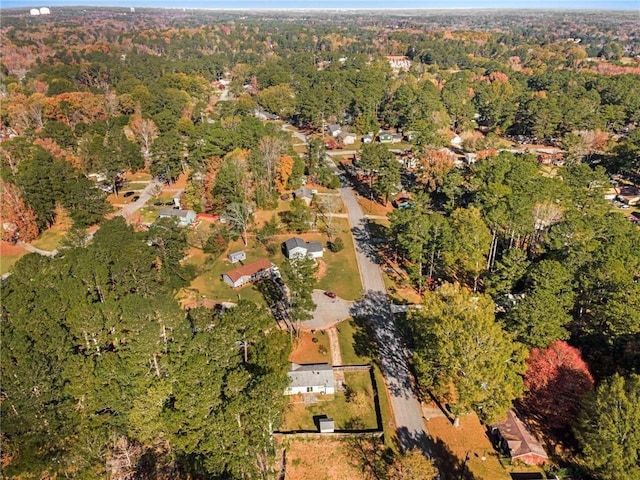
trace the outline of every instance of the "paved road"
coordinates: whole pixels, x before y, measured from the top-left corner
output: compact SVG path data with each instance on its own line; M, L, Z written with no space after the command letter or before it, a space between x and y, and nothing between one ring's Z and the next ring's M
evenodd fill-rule
M366 318L370 321L377 341L383 375L389 391L397 429L398 440L403 449L420 448L424 454L430 456L430 442L425 431L420 404L412 388L412 377L410 373L404 347L397 331L379 265L366 228L366 220L358 203L354 192L345 179L341 178L343 186L340 190L347 210L355 244L357 258L363 285L366 293L364 298L353 306L353 315Z

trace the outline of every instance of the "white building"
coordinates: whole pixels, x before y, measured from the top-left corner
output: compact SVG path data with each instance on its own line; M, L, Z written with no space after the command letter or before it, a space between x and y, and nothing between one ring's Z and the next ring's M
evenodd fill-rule
M328 364L317 364L299 365L294 363L291 370L287 374L291 381L290 385L285 389L285 395L291 395L308 393L331 394L335 394L333 367Z
M315 241L307 242L297 237L293 237L284 242L284 251L285 255L288 259L297 258L302 258L306 256L316 259L323 257L323 248L321 243Z

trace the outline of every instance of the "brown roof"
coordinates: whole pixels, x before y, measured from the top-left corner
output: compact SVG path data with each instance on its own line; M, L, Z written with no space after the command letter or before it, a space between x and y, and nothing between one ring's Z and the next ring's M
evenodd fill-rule
M242 266L225 273L232 281L234 283L242 277L245 276L252 276L258 273L258 272L272 268L273 265L268 259L262 258L256 261Z
M529 454L534 454L546 459L548 457L541 444L533 437L524 424L515 414L513 410L509 410L507 414L507 418L505 422L495 426L499 431L502 437L507 441L510 451L511 457L515 459L517 457Z

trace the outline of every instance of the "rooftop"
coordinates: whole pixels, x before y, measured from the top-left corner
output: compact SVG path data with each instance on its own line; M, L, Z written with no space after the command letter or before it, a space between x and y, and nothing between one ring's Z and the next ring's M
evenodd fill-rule
M507 418L505 422L495 425L503 438L507 441L512 458L528 454L534 454L544 458L548 458L547 454L542 446L527 429L523 422L518 418L513 410L509 410L507 414Z
M268 259L262 258L253 262L224 273L224 275L227 275L234 283L238 280L244 276L252 276L261 271L269 269L273 267L273 265Z
M299 365L294 363L292 366L292 370L288 372L288 375L291 380L290 388L300 387L317 386L332 387L334 383L333 367L330 365L325 363L321 364L315 364Z

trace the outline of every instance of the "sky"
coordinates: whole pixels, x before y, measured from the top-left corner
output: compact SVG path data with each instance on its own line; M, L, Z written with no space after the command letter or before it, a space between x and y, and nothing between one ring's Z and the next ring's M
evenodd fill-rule
M480 8L537 9L558 9L585 10L589 9L606 10L635 10L638 14L640 26L640 0L41 0L0 0L0 8L10 8L70 6L106 6L139 7L189 8L226 9L259 9L280 8L302 9L306 8L327 9L364 9L419 8L423 9Z

